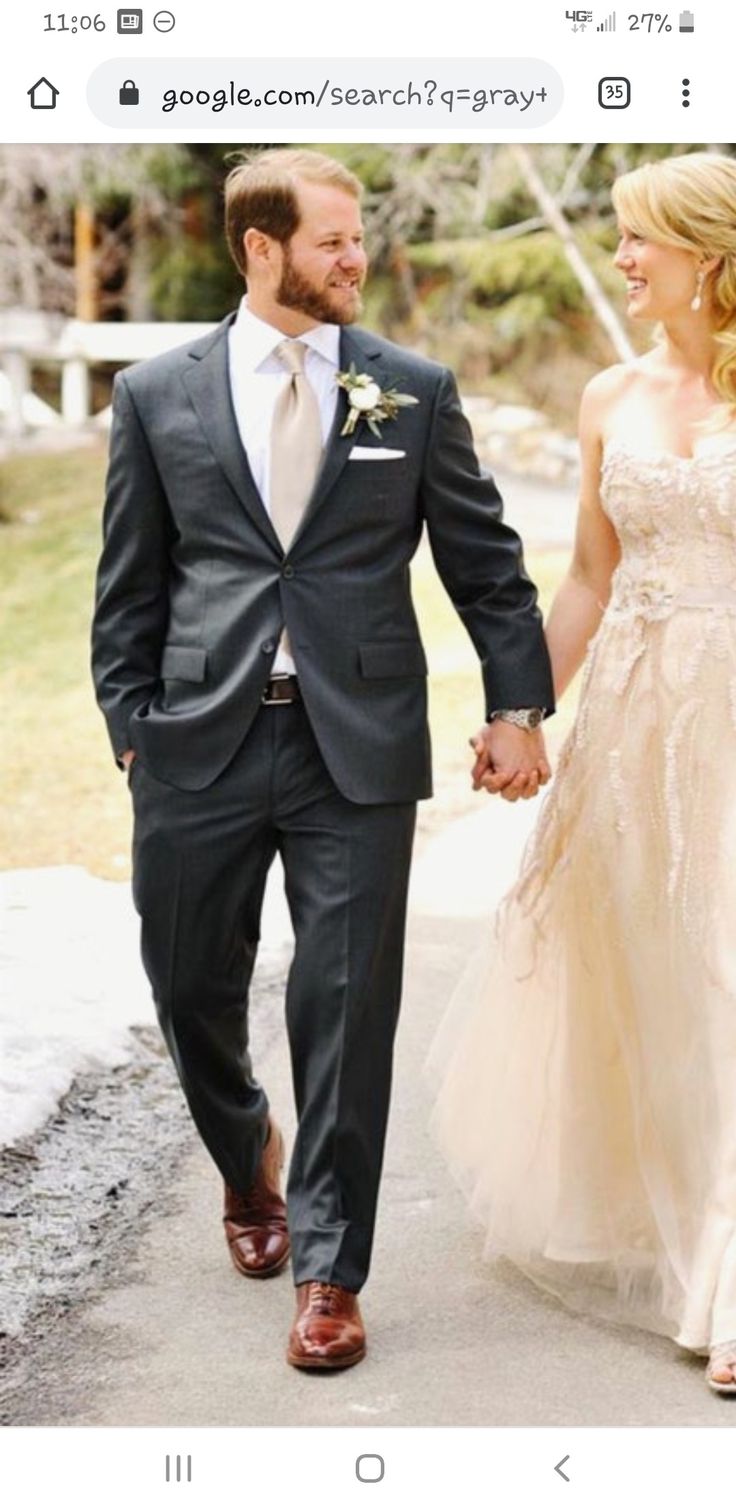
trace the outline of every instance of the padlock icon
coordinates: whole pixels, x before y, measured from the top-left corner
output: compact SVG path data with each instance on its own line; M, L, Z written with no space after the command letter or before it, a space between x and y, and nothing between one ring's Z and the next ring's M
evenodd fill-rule
M120 89L119 94L119 101L120 105L139 105L139 91L133 80L126 80Z

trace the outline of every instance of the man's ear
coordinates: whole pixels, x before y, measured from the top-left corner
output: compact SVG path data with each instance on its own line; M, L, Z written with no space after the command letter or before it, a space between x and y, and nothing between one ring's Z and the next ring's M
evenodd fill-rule
M252 269L254 265L272 262L274 244L273 239L263 232L251 226L244 234L243 243L247 266Z

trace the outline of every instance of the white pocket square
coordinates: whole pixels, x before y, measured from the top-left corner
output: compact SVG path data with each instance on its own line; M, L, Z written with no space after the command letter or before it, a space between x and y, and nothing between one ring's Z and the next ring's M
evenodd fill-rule
M382 461L397 460L405 457L406 453L402 450L396 450L388 448L356 445L351 449L348 461Z

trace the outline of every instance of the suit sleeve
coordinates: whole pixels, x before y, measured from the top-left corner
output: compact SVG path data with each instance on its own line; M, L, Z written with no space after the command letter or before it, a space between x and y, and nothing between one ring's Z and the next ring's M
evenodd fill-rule
M147 439L123 374L116 376L113 394L113 415L103 523L103 548L98 568L92 636L92 670L98 701L106 720L115 757L130 746L129 723L131 715L149 700L157 685L168 616L169 545L171 524L165 492Z
M437 390L421 481L422 502L433 556L442 581L471 638L481 660L487 715L500 708L542 707L550 712L555 708L552 676L535 587L524 568L521 540L514 530L502 522L503 504L493 479L480 468L452 374L444 371Z

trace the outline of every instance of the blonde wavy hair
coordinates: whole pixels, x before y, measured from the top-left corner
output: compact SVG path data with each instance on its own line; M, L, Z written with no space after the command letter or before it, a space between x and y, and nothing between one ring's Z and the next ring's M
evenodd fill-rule
M620 221L632 232L658 243L680 247L708 258L719 257L718 265L707 277L706 287L712 308L718 351L712 374L713 385L724 408L718 416L719 423L729 423L736 414L736 160L721 153L697 152L646 164L617 178L611 196Z

